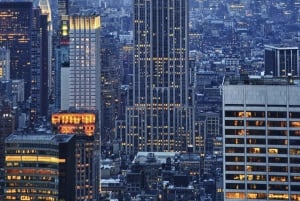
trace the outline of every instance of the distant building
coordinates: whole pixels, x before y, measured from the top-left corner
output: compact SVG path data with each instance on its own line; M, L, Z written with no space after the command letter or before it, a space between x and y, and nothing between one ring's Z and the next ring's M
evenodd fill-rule
M118 40L112 35L108 35L101 36L101 96L101 113L100 111L101 117L101 138L103 142L112 141L114 137L113 133L115 125L115 121L118 116L119 109L120 95L120 91L121 77L122 77L119 59L120 59L119 44Z
M69 0L58 0L58 15L60 16L64 15L68 15L69 13Z
M0 81L6 80L10 80L10 53L9 49L8 49L4 47L3 47L1 48L0 49Z
M226 79L223 86L223 133L224 137L223 142L223 148L224 152L223 156L224 182L224 200L300 200L299 154L300 152L299 146L300 140L300 108L299 104L300 96L300 80L297 78L252 78L245 77L242 79Z
M15 128L15 123L16 125L15 119L15 115L12 106L10 102L4 102L0 103L0 167L4 167L5 157L5 153L4 146L5 138L14 132Z
M56 59L55 62L55 93L54 91L55 99L55 108L58 110L65 110L69 109L69 91L65 89L69 89L70 60L69 59L69 46L70 42L69 37L69 16L67 15L61 15L60 18L58 41L58 46L55 50Z
M1 21L0 30L0 46L9 49L10 53L10 79L23 79L25 87L25 100L30 96L31 84L31 51L32 43L31 36L32 32L33 6L32 2L0 2L0 23Z
M275 77L285 77L289 75L294 76L300 76L300 65L299 61L300 57L299 47L281 47L277 46L265 45L265 74L268 75L272 75Z
M12 87L13 99L14 103L21 103L25 100L24 85L24 80L22 79L20 80L12 80Z
M54 135L43 132L41 133L14 133L7 137L5 143L5 194L4 201L13 200L75 200L75 193L76 189L74 176L75 172L75 142L74 135Z

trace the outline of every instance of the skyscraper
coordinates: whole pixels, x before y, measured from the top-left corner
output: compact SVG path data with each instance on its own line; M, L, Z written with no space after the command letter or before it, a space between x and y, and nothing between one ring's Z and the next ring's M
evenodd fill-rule
M76 190L74 173L75 175L75 142L74 135L55 135L40 131L41 132L29 133L13 133L6 138L5 145L5 185L5 201L12 200L26 200L30 201L37 200L75 200L75 194Z
M63 90L69 88L69 81L68 77L70 72L69 51L69 16L65 15L61 15L63 16L60 16L60 29L58 38L58 45L56 48L55 52L56 56L55 69L55 108L58 109L65 110L69 109L69 104L68 97L69 99L69 94L68 90ZM65 93L61 93L62 90Z
M185 151L190 144L194 146L193 131L193 95L190 81L188 63L188 0L154 0L150 1L140 0L134 0L134 51L133 90L132 105L127 107L127 115L126 119L127 129L126 143L125 141L126 152L135 153L138 151Z
M300 96L299 80L294 80L291 78L252 78L246 79L225 80L223 88L223 142L224 196L224 200L300 200L300 180L299 173L300 169L299 164L300 160L299 155L300 151L299 147L300 139L300 108L299 104Z
M9 50L4 47L0 47L0 81L5 80L10 80L10 54Z
M275 46L265 45L265 74L270 75L272 75L278 77L291 75L294 76L299 76L300 74L300 66L299 62L300 54L299 48L297 46L293 47L279 47Z
M115 121L118 114L119 100L119 89L121 74L120 75L119 54L119 46L118 42L113 35L106 35L101 38L101 130L102 140L108 141L113 139L113 135L112 135L115 124Z
M100 105L99 101L100 93L100 61L99 57L100 53L100 16L92 14L84 13L79 14L70 16L70 30L69 34L70 40L70 64L69 87L69 106L74 107L80 109L85 109L94 110L99 109Z
M32 10L33 6L31 2L0 2L0 46L6 47L10 52L10 79L24 79L25 87L25 96L26 100L30 95L31 81L31 44L32 22Z
M75 160L75 171L74 175L76 187L75 194L75 201L91 201L97 198L99 181L98 177L99 165L99 161L96 153L99 149L96 144L98 139L96 131L97 131L96 124L97 126L96 116L93 112L81 111L77 111L73 112L65 112L52 114L51 121L53 128L54 133L62 134L67 135L74 134L75 142L76 146L74 154Z
M49 48L48 43L48 30L47 15L42 14L41 9L35 8L33 11L33 21L31 38L32 42L31 65L31 80L32 78L31 87L31 101L30 106L31 110L30 115L31 123L34 123L38 116L47 116L48 112L48 68L49 64L48 49Z

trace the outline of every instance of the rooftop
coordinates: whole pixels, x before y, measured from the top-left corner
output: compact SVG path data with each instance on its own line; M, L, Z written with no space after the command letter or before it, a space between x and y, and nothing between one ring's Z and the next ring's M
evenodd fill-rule
M48 141L59 142L67 142L75 135L64 135L58 134L58 135L43 133L44 134L38 133L27 133L17 132L10 135L6 138L6 142L21 142L25 143L27 142L29 143L36 142L48 144L50 142Z
M223 85L293 85L300 86L300 78L298 77L294 77L290 76L286 77L282 77L262 76L254 76L242 75L244 76L236 77L226 77L224 80Z
M148 163L161 163L159 164L165 163L167 158L171 158L171 160L174 160L175 155L179 154L176 152L138 152L133 161L133 163L139 163L143 164Z

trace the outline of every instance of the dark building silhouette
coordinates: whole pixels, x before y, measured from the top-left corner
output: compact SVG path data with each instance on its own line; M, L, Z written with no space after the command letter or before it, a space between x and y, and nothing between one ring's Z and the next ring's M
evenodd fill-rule
M48 29L47 15L42 14L40 8L34 8L33 11L33 15L32 38L32 51L31 56L32 54L31 65L31 80L32 78L31 87L31 101L30 105L31 111L30 115L31 123L34 123L38 116L46 116L48 113L48 62Z
M121 78L119 60L119 47L118 40L112 35L106 35L101 38L101 45L100 49L101 55L101 99L101 139L105 142L113 139L114 135L112 134L115 126L115 121L119 111L118 109L120 100L120 80Z
M265 45L265 74L268 75L272 75L276 77L288 76L289 75L294 76L298 76L300 75L299 52L299 48L297 47L279 47L267 45Z
M33 6L31 2L0 2L0 46L4 46L10 50L10 79L24 79L25 87L25 96L26 100L30 95L31 79L31 50L32 16L33 18L32 8Z

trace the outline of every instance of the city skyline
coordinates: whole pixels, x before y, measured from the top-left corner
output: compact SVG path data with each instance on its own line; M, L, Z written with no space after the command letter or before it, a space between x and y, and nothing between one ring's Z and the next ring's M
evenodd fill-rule
M105 201L225 201L243 200L295 201L300 199L299 188L299 121L300 23L300 0L290 0L98 0L0 0L0 200Z

